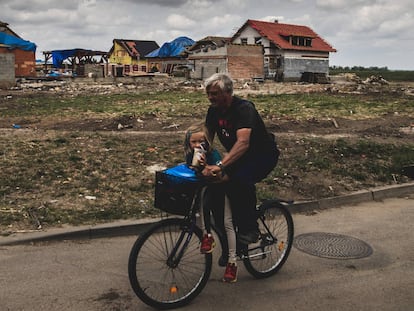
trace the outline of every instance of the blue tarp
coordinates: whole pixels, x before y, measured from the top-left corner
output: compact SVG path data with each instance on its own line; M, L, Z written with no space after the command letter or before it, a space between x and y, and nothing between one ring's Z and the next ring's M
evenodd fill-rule
M31 51L35 52L37 45L29 41L24 40L11 35L9 35L3 32L0 32L0 44L3 44L8 46L11 48L16 48L27 51Z
M55 50L50 53L52 53L53 65L55 68L59 68L61 67L64 60L70 57L72 57L74 56L80 51L92 52L92 50L87 50L76 48L78 49L60 50Z
M174 40L173 41L164 43L161 47L146 55L144 56L147 57L157 57L161 58L166 57L176 57L180 55L185 49L188 46L192 46L195 42L195 41L187 37L179 37Z

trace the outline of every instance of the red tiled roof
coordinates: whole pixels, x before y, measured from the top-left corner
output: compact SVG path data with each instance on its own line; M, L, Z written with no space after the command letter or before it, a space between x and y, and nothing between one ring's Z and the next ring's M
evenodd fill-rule
M282 49L295 50L322 51L325 52L336 52L336 50L311 29L306 26L288 24L284 24L276 22L268 22L253 20L248 20L233 37L234 38L244 29L249 26L259 32L262 37L265 37L271 41L277 46ZM295 36L312 38L312 46L301 46L293 45L281 36Z

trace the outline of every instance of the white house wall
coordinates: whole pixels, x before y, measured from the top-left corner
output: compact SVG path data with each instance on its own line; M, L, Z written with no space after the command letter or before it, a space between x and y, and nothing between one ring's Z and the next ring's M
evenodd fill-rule
M260 37L261 35L254 29L250 27L246 27L239 35L239 36L232 41L233 44L240 44L242 43L241 38L247 38L247 44L255 44L255 37Z

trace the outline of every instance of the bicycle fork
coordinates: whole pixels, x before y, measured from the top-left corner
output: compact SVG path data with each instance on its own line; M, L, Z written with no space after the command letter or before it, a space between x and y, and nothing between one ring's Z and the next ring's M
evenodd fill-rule
M168 257L167 260L167 266L171 268L176 268L179 264L179 263L183 256L186 249L189 244L194 233L194 223L193 225L192 223L190 228L183 228L179 237Z

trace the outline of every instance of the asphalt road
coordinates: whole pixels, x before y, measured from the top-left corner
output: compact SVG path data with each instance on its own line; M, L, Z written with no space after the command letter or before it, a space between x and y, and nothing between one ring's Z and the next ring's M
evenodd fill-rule
M382 202L371 202L319 211L315 213L294 214L295 235L318 232L339 234L360 239L368 244L374 251L370 256L358 259L330 259L308 254L294 247L286 264L279 273L268 279L256 280L247 273L241 263L238 282L234 284L221 283L223 268L215 266L210 280L203 292L189 305L180 310L270 310L392 310L409 311L414 310L414 250L413 246L414 198L410 198L388 199ZM134 294L129 284L127 269L128 256L135 237L122 237L74 241L40 242L30 245L0 246L0 310L153 310L141 302Z

